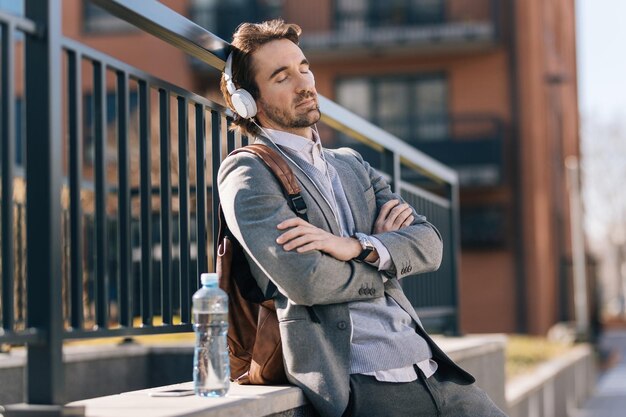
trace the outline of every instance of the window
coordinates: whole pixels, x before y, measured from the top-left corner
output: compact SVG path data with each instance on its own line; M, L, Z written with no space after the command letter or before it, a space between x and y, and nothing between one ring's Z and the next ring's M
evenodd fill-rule
M448 139L447 100L447 80L443 74L425 74L423 75L372 77L358 77L341 79L337 84L336 95L338 103L396 136L410 143L430 141L440 141Z
M83 1L83 27L85 32L92 33L107 33L126 32L139 31L136 27L125 21L116 17L105 10L88 1Z
M390 0L386 1L372 0L336 0L336 25L339 30L351 31L377 27L386 27L409 26L425 24L436 24L444 22L444 0Z
M461 217L461 243L464 248L472 248L477 249L481 248L490 249L507 247L507 236L510 236L509 229L509 221L506 207L498 205L488 206L468 207L462 207L460 215Z
M214 33L223 39L230 40L234 31L241 22L259 22L270 19L279 17L282 12L282 4L284 0L231 0L227 1L215 0L191 0L190 5L190 19L202 27Z

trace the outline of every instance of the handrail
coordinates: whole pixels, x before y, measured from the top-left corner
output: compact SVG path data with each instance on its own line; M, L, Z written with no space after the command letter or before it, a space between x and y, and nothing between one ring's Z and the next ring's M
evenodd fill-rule
M37 27L35 23L29 19L19 16L4 12L0 10L0 22L12 25L18 30L22 31L29 34L33 34L37 33Z
M181 15L174 13L166 6L155 0L145 0L140 2L117 0L91 0L91 1L115 16L132 24L146 32L150 33L161 39L170 43L194 57L221 71L224 69L227 50L231 47L228 43L210 32Z
M90 0L112 14L180 48L196 58L221 71L225 66L226 52L230 48L230 44L181 15L174 13L156 0L145 0L141 2L135 2L120 0ZM399 155L402 162L416 168L424 174L451 184L458 184L458 173L409 145L397 137L385 131L320 94L319 99L322 121L354 138L379 148L383 147Z
M402 161L417 168L424 173L438 178L450 183L456 183L459 175L453 170L406 143L402 140L323 96L319 96L319 102L323 121L333 127L362 141L381 145L399 155Z

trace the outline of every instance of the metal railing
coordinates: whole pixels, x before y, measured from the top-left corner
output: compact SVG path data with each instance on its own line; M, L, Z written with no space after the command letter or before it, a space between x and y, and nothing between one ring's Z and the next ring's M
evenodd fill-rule
M63 340L190 331L190 300L201 272L213 270L217 222L216 170L226 153L248 141L227 130L231 113L218 104L166 82L61 35L60 0L26 0L25 19L0 13L2 36L2 122L0 150L2 157L2 281L0 343L27 344L27 404L59 404L63 403L62 350ZM444 261L439 271L402 282L417 311L442 331L457 333L457 287L459 240L458 178L455 172L324 97L319 97L324 123L378 150L393 188L429 217L445 237ZM156 1L93 0L107 11L166 41L211 66L223 70L227 43ZM25 114L26 130L25 196L16 202L14 184L19 179L14 168L16 91L13 87L16 30L24 33ZM16 224L14 203L25 204L25 280L18 272L22 266L15 252L16 234L23 232L22 216ZM405 171L417 171L439 185L438 194L402 181ZM106 97L110 87L115 91L115 123L108 123ZM16 319L15 311L22 298L26 301L25 322ZM83 116L86 106L91 106L92 122L86 125ZM154 322L156 301L164 324ZM93 166L84 163L84 152L92 152ZM137 106L131 111L129 101L131 93L137 95ZM93 150L84 148L85 136L92 136ZM155 300L154 289L158 283L160 300ZM174 271L173 258L178 258L178 271Z

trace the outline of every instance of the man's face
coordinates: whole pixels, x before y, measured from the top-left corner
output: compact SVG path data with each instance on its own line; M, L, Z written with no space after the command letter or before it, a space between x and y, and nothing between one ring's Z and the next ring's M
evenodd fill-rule
M308 127L317 122L321 116L317 100L317 94L313 75L309 68L309 64L300 48L292 42L286 39L281 39L266 43L253 53L252 62L255 73L255 80L259 89L260 96L257 100L259 122L265 127L281 130L309 137Z

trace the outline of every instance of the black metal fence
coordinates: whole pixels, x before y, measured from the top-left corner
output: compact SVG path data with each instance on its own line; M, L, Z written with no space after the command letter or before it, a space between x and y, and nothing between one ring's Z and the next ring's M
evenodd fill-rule
M0 13L1 42L1 176L1 257L0 340L2 344L26 344L28 354L26 402L33 404L59 404L62 397L62 348L64 340L190 331L190 300L201 272L213 270L217 222L217 195L215 187L218 166L226 153L248 141L227 130L231 114L218 104L166 82L61 35L61 0L27 0L24 18ZM403 283L412 302L431 325L441 331L457 333L458 217L458 178L454 172L327 99L320 97L324 124L366 143L381 154L381 167L397 190L442 231L446 247L441 270ZM141 29L171 43L192 56L222 71L227 43L155 1L96 0L99 5ZM415 187L402 179L407 170L429 178L436 187ZM16 84L17 72L23 72L23 85ZM21 117L17 117L16 102L23 103ZM23 160L15 157L17 148L26 155Z

